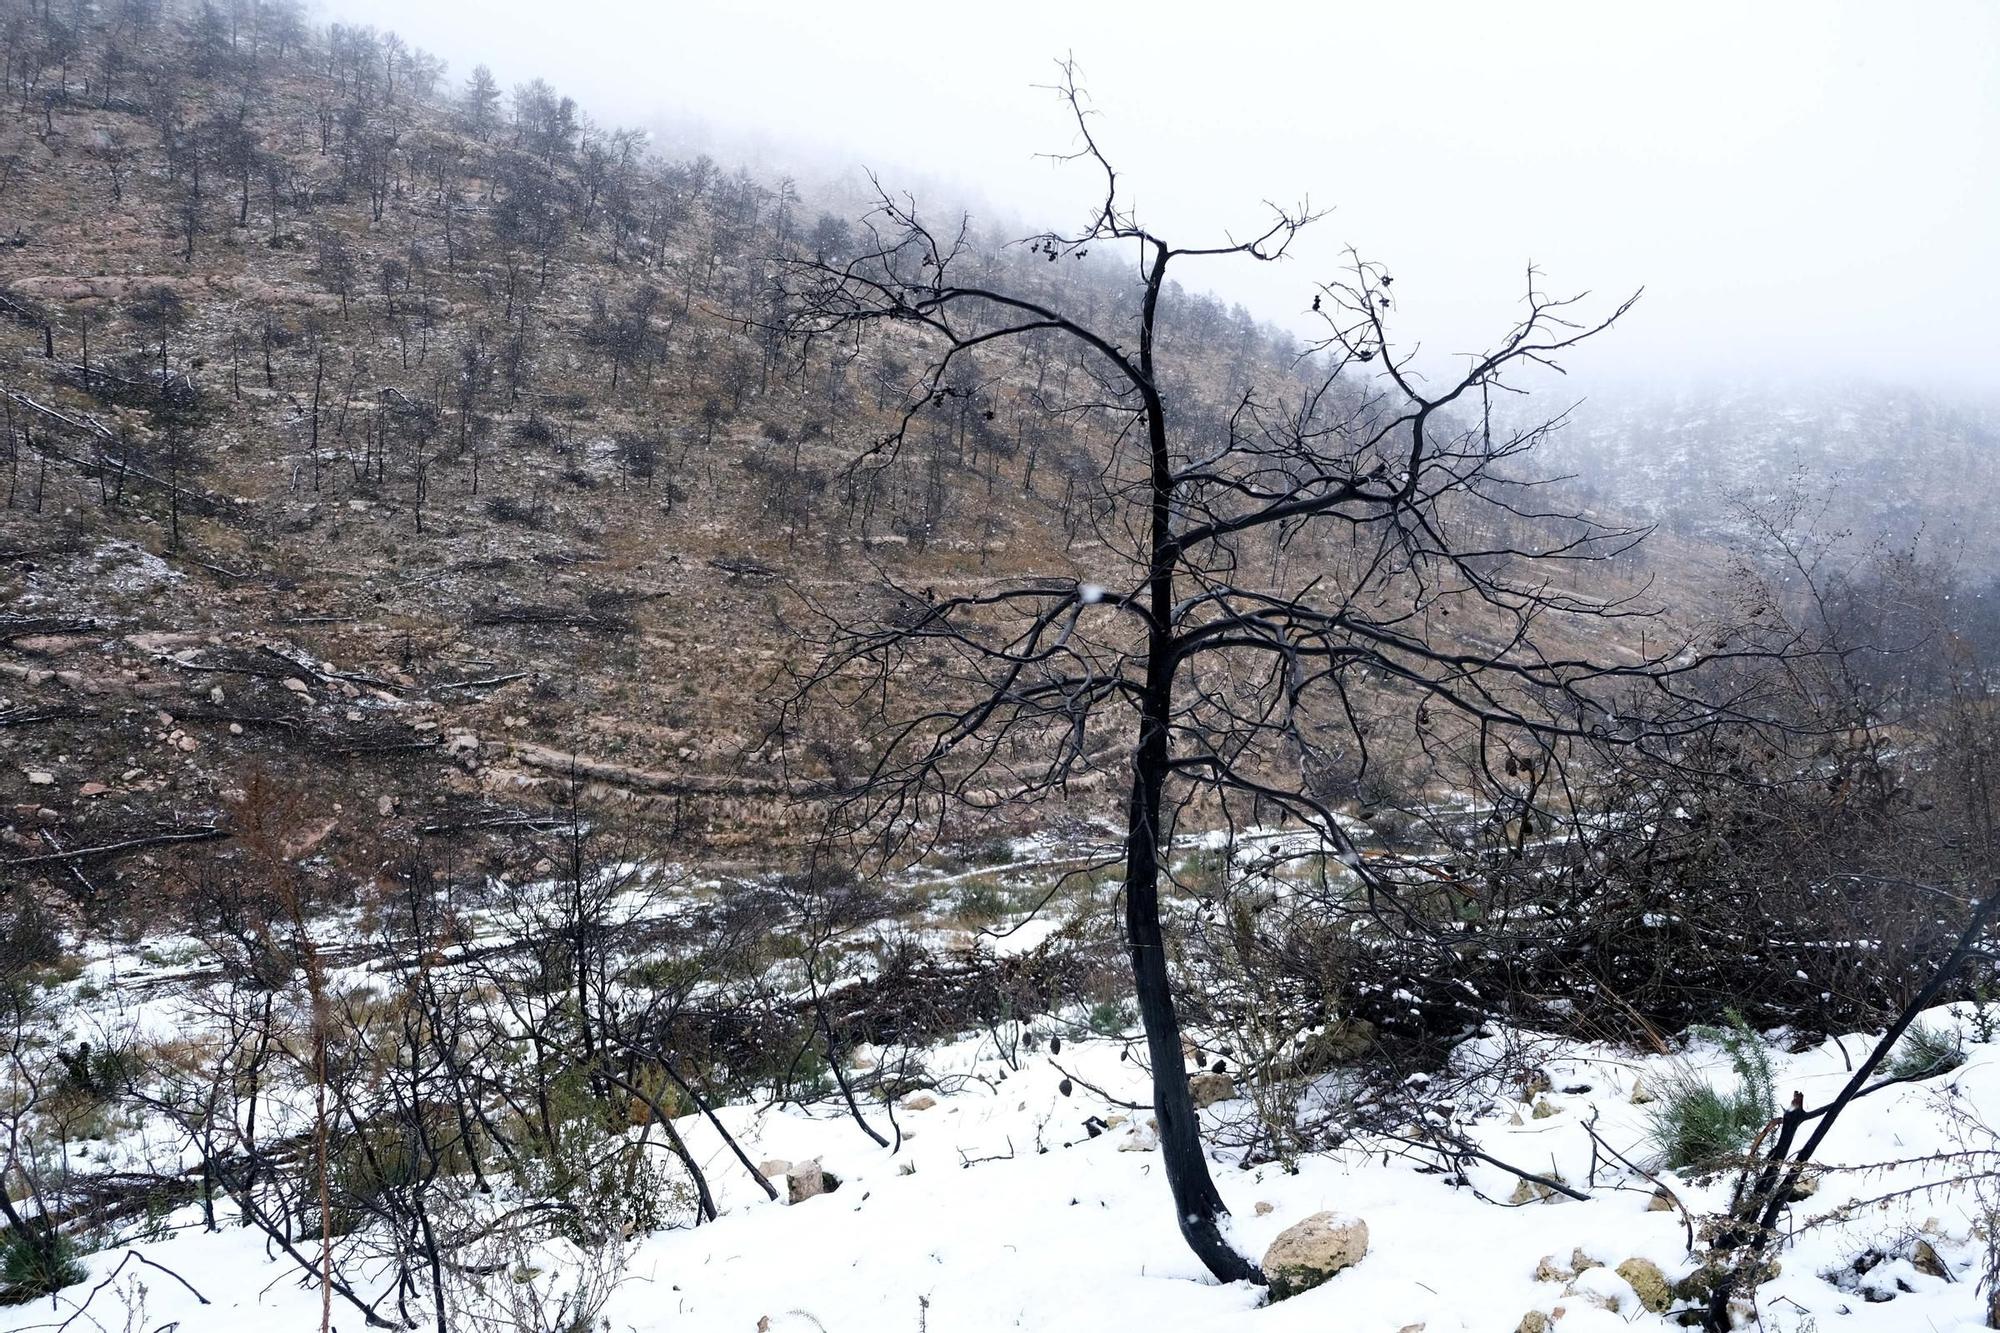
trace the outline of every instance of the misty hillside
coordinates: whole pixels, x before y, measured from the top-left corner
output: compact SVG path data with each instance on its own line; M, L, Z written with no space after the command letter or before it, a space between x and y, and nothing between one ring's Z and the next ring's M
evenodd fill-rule
M1534 265L1484 350L1429 358L1416 263L1312 247L1346 219L1302 202L1210 234L1125 172L1130 139L1169 128L1108 119L1073 58L1054 67L1070 210L1006 199L1020 234L902 185L814 170L814 188L594 117L644 100L613 73L658 14L561 15L605 45L603 88L508 81L294 0L0 0L0 1251L0 1330L370 1328L476 1333L1347 1329L1384 1333L2000 1328L2000 682L1995 398L1852 379L1594 380L1574 408L1559 376L1629 330L1632 304L1559 289ZM852 48L778 15L700 12L686 34L722 70ZM1424 133L1466 140L1444 86L1398 112ZM1607 121L1641 113L1657 52L1605 96ZM1312 136L1274 115L1257 150L1311 157ZM1487 60L1476 28L1423 35L1461 62ZM453 39L531 32L505 3ZM1565 19L1521 15L1534 40L1573 39ZM1472 247L1432 256L1450 289Z
M1993 578L2000 541L1991 500L2000 484L2000 413L1964 397L1879 384L1855 383L1717 385L1669 393L1629 389L1592 396L1576 410L1553 456L1601 499L1682 532L1725 543L1749 532L1741 505L1764 514L1805 510L1822 529L1850 533L1858 542L1915 549L1959 568L1975 582Z

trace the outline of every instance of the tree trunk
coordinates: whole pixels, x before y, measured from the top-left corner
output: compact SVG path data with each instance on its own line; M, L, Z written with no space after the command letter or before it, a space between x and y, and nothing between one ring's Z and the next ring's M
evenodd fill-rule
M1188 1079L1180 1026L1172 997L1158 898L1163 790L1171 769L1169 730L1173 700L1174 572L1179 559L1172 527L1174 480L1163 401L1157 391L1152 360L1154 323L1170 254L1161 246L1151 262L1141 319L1140 361L1150 459L1150 546L1148 639L1145 690L1141 707L1127 828L1126 925L1137 1003L1147 1039L1162 1160L1183 1236L1201 1262L1219 1281L1264 1283L1262 1271L1233 1247L1221 1230L1228 1211L1210 1176Z
M1231 1246L1220 1226L1229 1213L1209 1173L1185 1066L1181 1032L1172 997L1158 903L1160 808L1169 752L1163 714L1153 715L1154 680L1149 679L1147 716L1142 720L1128 819L1126 879L1126 923L1136 999L1147 1038L1162 1160L1182 1235L1201 1262L1218 1280L1264 1282L1260 1269ZM1155 658L1148 677L1165 677L1168 667ZM1160 680L1157 692L1164 699L1166 681Z

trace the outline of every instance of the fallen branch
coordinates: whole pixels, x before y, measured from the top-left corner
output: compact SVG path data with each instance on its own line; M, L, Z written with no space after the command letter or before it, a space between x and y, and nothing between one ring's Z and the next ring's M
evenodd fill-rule
M214 841L234 836L228 831L212 825L203 828L145 836L104 844L6 860L0 864L9 867L79 861L100 856L121 854L149 846Z

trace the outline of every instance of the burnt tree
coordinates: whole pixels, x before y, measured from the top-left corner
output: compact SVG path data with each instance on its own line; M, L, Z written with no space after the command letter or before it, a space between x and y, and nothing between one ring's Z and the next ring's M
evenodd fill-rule
M1441 384L1425 380L1389 333L1393 278L1360 259L1313 297L1325 334L1289 371L1243 389L1221 420L1197 408L1187 368L1168 365L1182 294L1167 281L1183 260L1279 260L1314 213L1283 209L1252 239L1181 247L1140 222L1098 140L1072 68L1057 90L1078 127L1076 160L1101 175L1103 194L1082 229L1033 235L1019 244L1049 265L1102 249L1132 262L1134 289L1120 312L1079 315L1017 265L1014 276L972 247L965 224L934 230L911 201L882 192L851 247L782 261L781 321L802 355L929 353L894 427L851 460L853 474L882 473L954 411L971 363L1009 342L1061 344L1075 360L1083 409L1113 426L1095 452L1096 522L1110 565L951 595L886 587L879 612L812 605L825 636L791 703L790 725L805 727L820 704L876 726L874 763L839 789L834 831L884 856L904 855L965 808L1059 799L1089 779L1118 781L1125 791L1124 930L1150 1061L1162 1155L1184 1238L1219 1280L1263 1280L1226 1237L1226 1207L1210 1176L1188 1080L1160 909L1173 821L1194 800L1302 822L1357 879L1357 894L1391 912L1395 886L1376 881L1333 813L1370 760L1359 698L1402 700L1420 737L1455 719L1461 743L1490 774L1564 762L1560 753L1669 740L1750 712L1746 696L1706 699L1697 683L1716 660L1767 657L1781 648L1661 634L1652 651L1596 661L1545 648L1555 628L1649 613L1631 600L1579 591L1591 566L1615 560L1644 535L1550 509L1519 466L1551 426L1504 429L1489 404L1616 320L1632 301L1582 321L1575 300L1547 296L1531 269L1524 315L1500 341Z

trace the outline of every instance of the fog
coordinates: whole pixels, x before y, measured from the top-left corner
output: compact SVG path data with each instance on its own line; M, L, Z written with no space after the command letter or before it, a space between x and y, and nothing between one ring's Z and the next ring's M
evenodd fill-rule
M1264 199L1332 209L1282 264L1189 265L1180 278L1304 333L1314 283L1337 270L1349 245L1397 275L1403 331L1435 355L1483 346L1513 318L1529 260L1556 291L1593 290L1605 304L1643 285L1647 294L1618 333L1594 347L1576 369L1593 376L1868 375L1992 392L2000 359L2000 247L2000 8L1975 0L1907 6L1851 3L1651 4L970 5L701 0L335 0L322 16L389 27L450 60L453 84L483 59L507 86L540 74L602 123L668 127L732 164L848 175L865 167L991 221L1026 227L1077 221L1099 187L1087 170L1039 156L1073 148L1074 131L1048 84L1058 56L1073 54L1101 117L1094 127L1122 170L1143 222L1181 244L1248 232L1268 218Z

